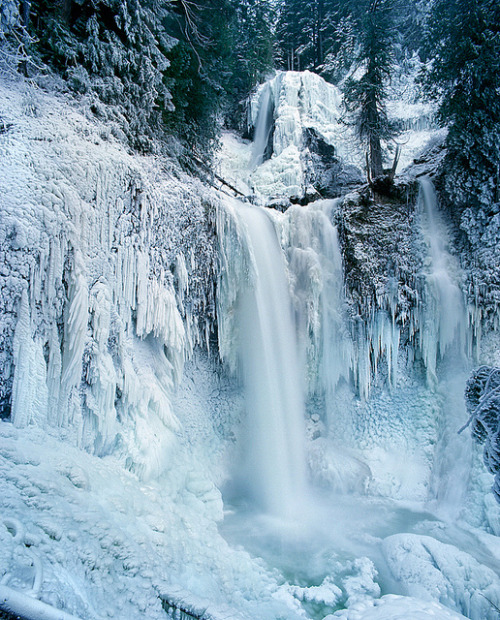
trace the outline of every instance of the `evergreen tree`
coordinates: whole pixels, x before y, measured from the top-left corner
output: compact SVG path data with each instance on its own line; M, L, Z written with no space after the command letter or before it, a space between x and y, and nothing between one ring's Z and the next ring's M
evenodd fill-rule
M383 154L382 141L386 141L394 135L394 128L388 118L386 107L387 91L387 84L394 66L393 44L394 40L394 19L395 3L391 0L364 0L365 9L357 19L360 36L360 44L357 59L359 66L363 68L363 75L358 79L351 78L346 82L344 91L346 106L353 116L358 136L367 147L368 174L373 178L383 174Z
M346 16L346 3L339 0L313 0L309 2L304 2L300 0L282 0L279 9L279 15L277 29L280 62L283 68L290 70L308 70L320 71L328 54L336 43L334 35L336 26L342 17Z
M274 64L274 38L273 27L275 19L273 5L267 0L234 0L235 12L235 20L232 30L232 53L231 64L232 74L228 91L229 103L227 118L230 125L237 127L239 119L243 118L242 105L252 89L266 78L273 68Z
M19 25L19 11L18 2L15 0L0 0L0 40L4 39L8 35Z
M165 81L165 72L170 63L168 55L177 41L166 33L163 25L169 14L170 0L61 0L55 3L44 0L32 0L30 28L38 41L36 51L42 59L60 72L75 90L97 96L93 110L110 116L117 121L134 147L147 150L164 137L161 112L172 108L172 98ZM107 104L106 108L100 106L100 102Z
M179 2L166 23L169 30L179 41L170 54L171 65L166 73L172 96L173 108L164 110L164 121L169 130L180 137L183 143L189 147L187 155L194 150L198 155L207 156L217 143L221 120L232 76L231 57L232 52L231 37L235 21L235 12L233 4L228 0L189 0L189 2Z
M446 183L449 196L457 205L478 207L482 205L494 213L493 205L500 201L500 14L500 4L495 0L435 0L431 13L426 47L427 55L432 60L423 81L432 95L440 101L438 118L442 125L448 126L446 166Z

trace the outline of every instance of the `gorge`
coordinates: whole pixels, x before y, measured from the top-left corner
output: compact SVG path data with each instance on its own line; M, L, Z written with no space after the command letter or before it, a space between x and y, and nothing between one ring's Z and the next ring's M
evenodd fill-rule
M219 174L248 198L240 201L226 186L215 190L169 162L129 153L97 120L87 118L62 95L49 95L17 77L1 88L2 115L12 128L0 134L2 208L0 231L2 305L0 458L2 509L0 520L0 609L17 613L15 592L27 618L81 618L147 618L364 620L418 618L494 620L500 606L500 518L480 449L461 427L468 421L463 394L470 371L480 364L499 365L498 307L474 284L477 273L464 257L458 226L440 204L433 182L443 134L426 121L428 108L417 108L408 128L394 195L375 195L364 181L362 152L342 119L340 90L310 72L279 72L257 90L248 108L253 142L227 133L220 152Z

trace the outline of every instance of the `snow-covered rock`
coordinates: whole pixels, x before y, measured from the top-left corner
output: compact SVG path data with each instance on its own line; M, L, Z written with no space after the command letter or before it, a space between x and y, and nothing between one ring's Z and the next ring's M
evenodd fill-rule
M333 620L337 619L346 620L427 620L431 618L434 620L465 620L465 616L452 611L440 604L435 602L427 602L411 597L406 597L395 595L386 595L381 598L361 603L353 606L346 610L339 611L332 615L327 616L322 620Z
M495 571L479 562L469 554L451 545L440 542L432 537L407 534L400 534L385 538L383 545L383 551L392 573L407 594L421 599L438 601L474 620L492 620L497 617L500 604L500 578Z

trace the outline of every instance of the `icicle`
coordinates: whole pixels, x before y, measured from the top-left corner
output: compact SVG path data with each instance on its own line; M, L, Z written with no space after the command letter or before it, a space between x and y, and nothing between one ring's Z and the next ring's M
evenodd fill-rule
M184 311L184 302L185 296L189 294L189 278L183 253L177 255L175 263L175 274L177 281L177 299L179 306L180 311L183 313Z
M34 342L31 335L31 313L26 289L23 289L16 328L13 343L13 352L15 369L12 393L12 411L11 415L13 424L18 427L23 427L33 422L44 423L47 417L48 392L46 382L46 367L43 352L43 343L38 340Z
M72 390L80 384L82 372L82 359L87 336L88 312L88 292L82 255L75 249L73 267L70 276L68 295L68 302L65 315L64 344L62 366L62 374L58 424L62 426L68 422L68 416L69 401Z
M58 411L60 392L62 363L61 350L60 346L57 325L52 324L49 340L49 360L47 374L48 402L48 420L50 424L56 425L58 420Z

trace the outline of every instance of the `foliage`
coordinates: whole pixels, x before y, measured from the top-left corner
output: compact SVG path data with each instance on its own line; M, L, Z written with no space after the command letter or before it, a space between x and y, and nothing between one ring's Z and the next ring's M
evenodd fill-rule
M395 130L388 117L386 108L387 84L394 66L393 39L395 2L391 0L364 0L365 10L358 19L358 26L361 33L359 50L357 58L358 65L363 72L359 79L352 77L346 81L344 92L347 109L352 113L359 138L366 144L370 170L372 177L380 176L383 171L383 161L382 140L387 140L393 135Z
M484 461L487 468L495 477L493 489L496 499L500 504L500 368L483 366L473 372L467 383L465 394L466 405L470 418L468 424L472 424L471 432L475 439L484 445Z
M228 86L228 103L226 115L226 119L229 126L238 127L244 117L242 108L246 99L253 88L267 77L274 68L274 45L275 41L273 29L275 18L273 4L268 0L232 0L235 8L235 20L232 35L231 80Z
M342 45L349 36L347 31L344 37L343 25L349 26L350 6L351 2L343 2L339 0L315 0L306 3L299 0L281 0L279 7L279 15L277 24L278 46L278 58L282 67L289 70L303 70L307 69L321 73L333 62L336 55L345 51Z
M270 0L98 0L32 0L29 28L33 43L29 51L35 59L61 74L71 88L90 99L92 111L111 120L116 135L125 135L133 148L145 151L159 150L175 143L177 152L188 156L194 150L200 155L209 155L217 141L221 121L224 117L234 119L238 104L272 67L273 48L271 30L273 21ZM2 24L17 18L19 1L0 0Z
M162 112L172 107L172 96L165 83L164 74L170 63L168 56L176 41L164 31L163 22L171 9L169 0L71 0L54 3L43 0L32 0L31 31L39 41L33 52L61 73L75 90L97 97L93 110L110 115L119 122L120 129L124 131L133 146L141 150L149 150L153 147L155 139L162 137ZM106 108L100 107L99 102L107 104Z
M428 69L423 78L424 85L429 93L439 101L439 120L443 126L448 126L447 155L445 162L446 187L449 198L462 208L468 206L492 209L493 204L500 202L500 99L498 95L500 86L500 6L496 0L436 0L432 8L424 53L431 59Z
M234 18L234 12L229 0L201 0L197 2L180 2L166 21L166 26L179 42L168 55L172 63L166 72L166 76L172 95L172 108L164 110L163 120L168 131L178 136L188 148L187 157L193 149L200 155L210 152L216 143L220 118L230 75L229 61L231 51L230 40L230 28Z

